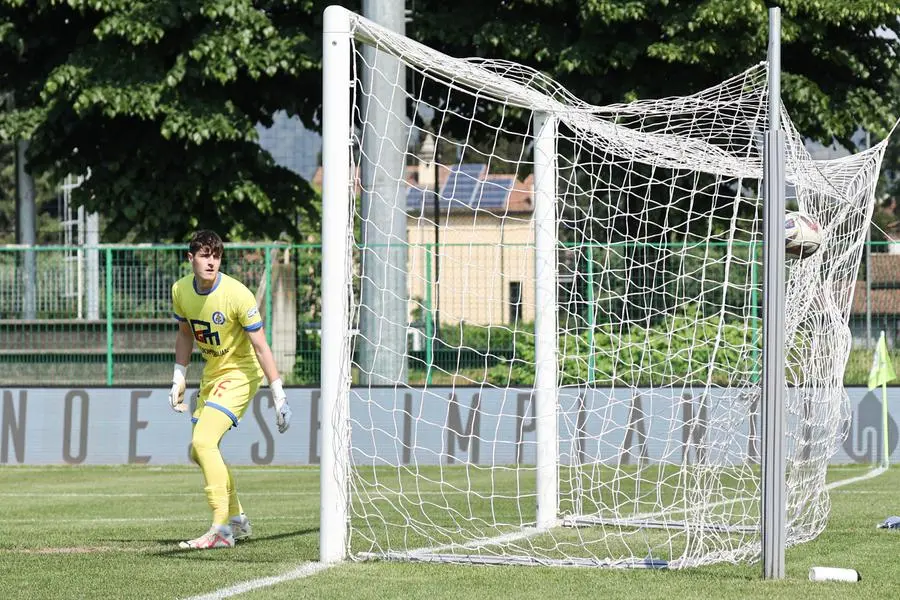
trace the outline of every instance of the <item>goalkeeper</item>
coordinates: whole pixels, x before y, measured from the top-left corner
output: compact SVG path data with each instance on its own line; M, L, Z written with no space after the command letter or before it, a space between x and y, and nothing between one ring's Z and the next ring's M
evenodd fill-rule
M198 231L192 236L187 257L193 272L177 281L172 288L174 315L179 323L175 349L176 359L169 402L178 413L188 409L184 401L187 368L195 340L205 360L196 409L192 415L193 429L190 456L201 468L205 482L205 490L213 515L211 528L198 538L179 543L181 548L204 549L234 546L235 541L249 537L252 529L238 499L234 479L219 450L219 443L229 428L236 427L257 391L264 373L268 380L275 406L277 431L284 433L289 427L291 414L273 356L265 335L254 295L239 281L219 271L223 250L222 240L213 231Z

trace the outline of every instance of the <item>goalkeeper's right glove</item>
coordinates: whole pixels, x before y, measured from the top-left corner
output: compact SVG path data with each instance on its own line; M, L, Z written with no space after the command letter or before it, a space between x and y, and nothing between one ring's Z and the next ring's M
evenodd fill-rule
M271 390L276 412L276 425L279 433L284 433L289 429L292 412L286 400L286 395L283 389L282 380L279 378L269 384Z
M176 362L174 366L173 381L169 396L170 407L177 412L181 413L186 411L188 407L184 402L184 397L186 386L186 367Z

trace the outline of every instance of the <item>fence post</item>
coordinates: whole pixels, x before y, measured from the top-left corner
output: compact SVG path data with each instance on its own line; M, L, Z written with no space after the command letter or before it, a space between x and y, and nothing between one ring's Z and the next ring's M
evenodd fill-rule
M431 385L434 363L434 359L433 352L435 339L434 324L434 313L432 304L433 300L432 259L432 253L435 247L429 244L424 244L425 256L425 296L424 300L425 306L423 312L426 342L426 375L425 382L427 387Z
M267 342L271 347L273 334L272 313L272 257L273 247L264 247L265 267L265 330Z
M596 373L595 339L596 323L596 313L594 303L594 258L593 253L594 243L589 241L587 247L587 288L586 293L588 305L588 313L587 317L589 338L588 341L588 370L587 379L589 387L594 385Z
M750 242L749 252L751 290L751 306L753 327L752 328L752 343L751 358L753 369L751 376L751 380L754 384L759 382L761 373L759 368L760 344L761 331L760 330L760 312L758 287L758 248L756 240Z
M113 311L112 260L112 248L106 247L105 254L106 271L105 275L106 317L107 350L106 365L106 378L107 386L113 386L113 373L114 369L113 360Z
M866 289L866 349L870 351L873 347L872 332L872 275L872 270L871 247L872 243L871 236L871 222L867 232L867 238L865 248L865 267L866 277L865 281Z

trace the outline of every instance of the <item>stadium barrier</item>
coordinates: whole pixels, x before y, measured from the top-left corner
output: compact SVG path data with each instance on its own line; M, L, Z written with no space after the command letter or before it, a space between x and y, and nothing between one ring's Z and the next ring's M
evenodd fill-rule
M191 427L188 415L174 413L168 405L166 388L0 388L0 465L187 464ZM365 453L379 449L379 459L386 464L478 464L484 462L533 464L535 441L531 389L491 390L478 387L444 387L410 391L387 389L372 390L376 403L397 406L397 412L354 440L354 452ZM623 390L594 390L592 398L575 389L564 388L560 395L560 455L562 464L599 457L622 464L668 461L695 463L758 459L758 447L709 449L704 443L705 430L716 421L716 398L699 398L675 389L664 399L656 389L653 398L643 396L640 389L630 400L640 404L640 410L603 415L605 419L616 421L617 436L606 435L603 448L585 443L592 429L613 430L590 405L630 392ZM295 413L289 435L276 434L271 396L265 388L258 393L237 427L223 439L222 450L231 465L318 465L320 444L319 390L314 388L289 388L286 393ZM880 390L848 387L851 420L847 435L832 458L832 463L878 463L882 446L882 410ZM628 416L646 411L671 411L673 402L684 423L681 448L664 447L653 434ZM888 445L892 461L900 458L898 427L900 420L900 387L888 388ZM366 409L351 393L351 412ZM403 440L403 444L384 445L378 437ZM196 389L187 391L192 410L196 405ZM790 451L803 452L802 439ZM571 429L578 422L578 434Z

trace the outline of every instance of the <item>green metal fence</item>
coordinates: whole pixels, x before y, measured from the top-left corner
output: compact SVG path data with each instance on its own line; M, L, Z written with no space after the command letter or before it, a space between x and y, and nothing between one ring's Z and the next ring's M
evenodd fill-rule
M51 385L157 385L170 379L177 323L172 316L171 285L190 271L183 246L149 245L104 245L94 248L47 246L30 248L7 247L0 250L0 360L4 365L0 381L4 385L42 386ZM292 245L228 245L223 256L222 271L239 279L255 292L273 351L286 379L296 383L314 383L318 376L318 344L309 349L316 307L308 301L317 294L320 251L318 246ZM201 369L199 353L195 353L188 381L198 382Z
M56 246L0 247L0 382L3 386L162 385L170 379L177 324L172 316L171 285L191 270L184 259L186 247L173 245L104 245L94 248ZM518 318L522 297L503 287L516 283L518 290L534 284L527 279L533 271L514 249L507 249L505 260L514 260L501 277L486 277L474 295L505 306L488 314L488 323L464 322L452 316L466 309L454 306L453 269L471 272L482 254L486 263L497 258L496 245L424 245L409 252L409 273L411 301L409 359L412 382L432 381L433 372L489 368L514 354L515 338L530 334L530 318ZM319 245L227 244L221 270L239 279L256 293L268 337L284 380L292 384L317 385L319 380L319 344L321 249ZM900 255L885 253L886 246L876 244L871 258L862 268L850 320L855 348L866 348L883 328L894 348L900 333ZM614 248L597 246L578 249L583 265L567 265L579 276L560 287L561 303L570 302L574 294L584 311L567 309L562 326L572 330L602 322L602 311L614 313L622 309L611 299L593 298L594 280L605 267L608 273L622 272L622 256ZM732 269L730 276L755 282L759 276L753 249L747 248L743 262L745 273ZM195 353L188 380L199 381L201 358ZM612 289L608 275L602 289ZM712 282L716 273L707 273Z

